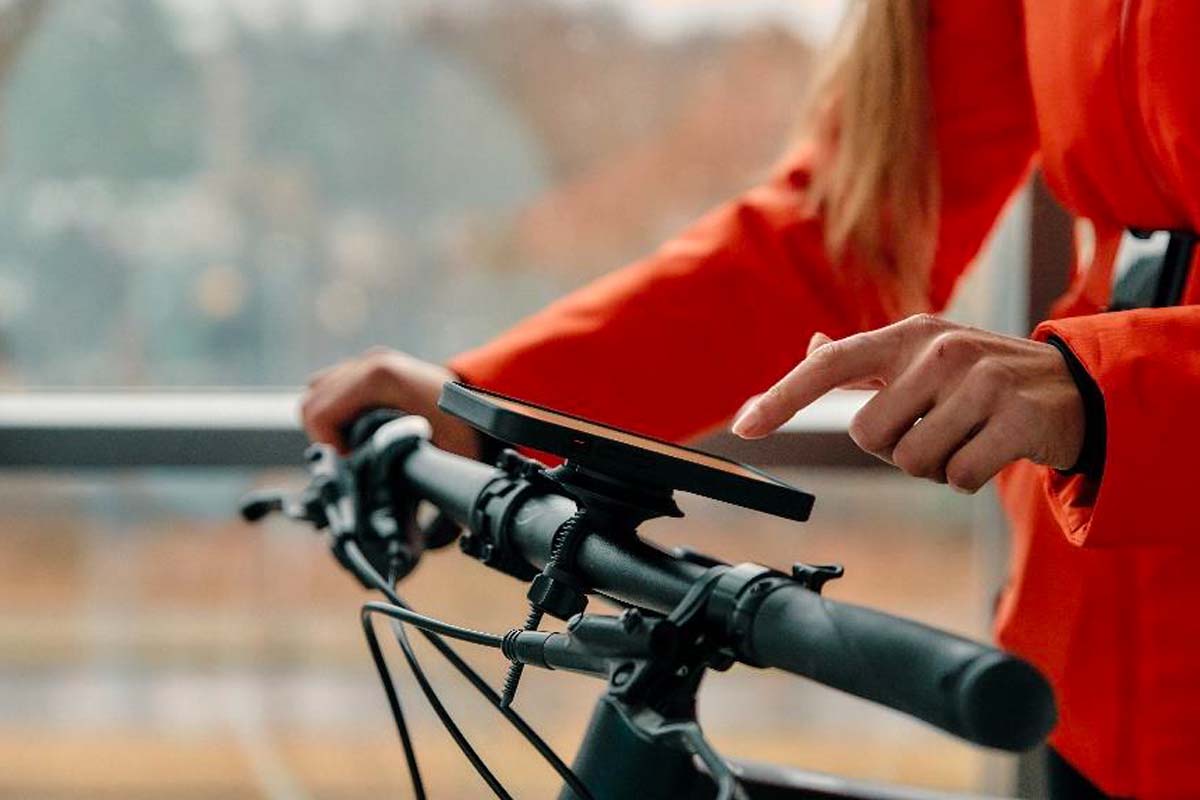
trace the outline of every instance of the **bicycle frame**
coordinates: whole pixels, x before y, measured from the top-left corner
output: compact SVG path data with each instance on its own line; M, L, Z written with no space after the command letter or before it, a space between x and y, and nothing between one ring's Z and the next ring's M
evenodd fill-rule
M620 701L605 695L597 703L573 765L574 771L597 799L626 796L630 786L639 786L639 795L644 798L711 798L717 795L712 780L697 769L689 753L649 739L632 724ZM575 794L564 788L558 800L579 800Z
M598 701L573 764L573 770L599 800L629 797L629 787L637 787L640 800L664 800L684 797L705 800L717 798L717 788L712 778L692 754L664 743L652 741L632 722L629 711L618 699L605 695ZM981 796L950 793L855 780L804 770L759 763L727 760L747 800L969 800L982 800ZM557 800L579 800L575 794L564 788Z

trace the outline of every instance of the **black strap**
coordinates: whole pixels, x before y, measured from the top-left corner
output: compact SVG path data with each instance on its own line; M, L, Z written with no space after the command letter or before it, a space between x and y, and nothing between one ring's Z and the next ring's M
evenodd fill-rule
M1182 303L1198 238L1195 232L1184 230L1167 230L1169 237L1166 249L1161 258L1148 256L1138 260L1117 280L1114 286L1109 310L1117 311L1141 308L1160 308L1176 306ZM1140 229L1130 229L1131 234L1140 239L1148 239L1159 231Z
M1196 244L1196 234L1186 231L1172 231L1170 236L1152 307L1160 308L1181 305Z
M1058 349L1064 360L1082 398L1085 415L1085 428L1084 441L1077 461L1070 469L1061 471L1065 474L1081 474L1098 481L1103 474L1106 450L1106 415L1103 396L1097 384L1084 366L1063 340L1056 336L1050 336L1046 341Z

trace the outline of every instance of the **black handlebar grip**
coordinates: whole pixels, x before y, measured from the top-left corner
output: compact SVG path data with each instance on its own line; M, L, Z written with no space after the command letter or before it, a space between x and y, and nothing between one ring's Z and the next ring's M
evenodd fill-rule
M340 431L343 441L348 449L356 450L368 441L374 433L387 423L404 415L401 411L384 408L375 408L364 412L342 427Z
M1045 678L1029 663L993 648L916 623L857 606L835 602L794 584L773 590L758 609L749 636L752 653L760 663L788 671L904 712L977 744L1012 751L1023 751L1040 743L1055 725L1057 716L1053 693Z

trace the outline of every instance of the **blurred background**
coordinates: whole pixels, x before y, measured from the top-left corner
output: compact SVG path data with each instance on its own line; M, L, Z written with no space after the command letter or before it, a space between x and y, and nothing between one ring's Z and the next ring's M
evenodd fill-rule
M254 486L300 483L293 394L312 370L381 342L436 360L483 340L555 296L643 254L712 205L759 181L790 140L817 51L838 23L838 0L0 0L0 442L0 734L0 796L19 798L359 798L408 795L403 759L356 620L363 594L307 531L276 522L250 530L234 518L238 495ZM985 638L992 598L1004 575L1004 533L992 497L963 498L854 458L841 432L797 427L769 452L742 452L819 495L814 521L802 526L686 497L687 520L651 526L648 536L737 560L843 562L848 572L830 594ZM728 754L914 785L1009 793L1015 765L892 713L795 679L740 668L707 680L701 712L710 736ZM1022 333L1041 291L1027 280L1029 262L1060 240L1046 239L1042 195L1032 190L1018 198L955 303L956 318ZM407 592L419 607L476 627L503 631L523 619L522 587L448 551L425 559ZM433 665L435 684L518 797L551 797L557 781L452 673ZM572 753L601 685L557 673L528 675L518 705L564 754ZM486 792L404 678L403 687L434 797L477 797ZM284 455L254 457L263 432L285 435ZM498 684L503 666L488 653L469 655ZM219 416L225 439L204 431ZM92 436L89 457L71 448Z

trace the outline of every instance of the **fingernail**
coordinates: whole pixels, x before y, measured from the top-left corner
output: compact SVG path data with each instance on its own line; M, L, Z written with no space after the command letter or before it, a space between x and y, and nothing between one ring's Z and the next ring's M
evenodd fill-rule
M734 422L731 429L734 434L742 438L750 438L758 434L757 428L761 424L763 416L756 403L743 411Z

